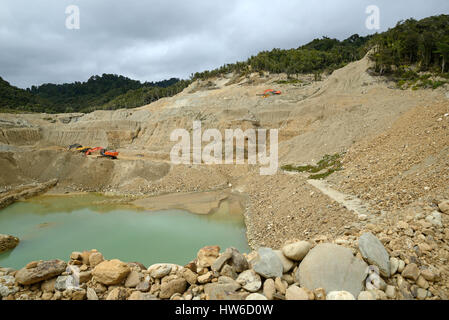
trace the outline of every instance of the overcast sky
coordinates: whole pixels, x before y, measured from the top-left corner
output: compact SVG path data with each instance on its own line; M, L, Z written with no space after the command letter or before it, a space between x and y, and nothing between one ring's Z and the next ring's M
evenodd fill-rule
M366 28L365 23L368 16L365 12L367 5L377 5L380 10L380 32L392 27L400 20L412 17L418 19L437 14L449 14L449 1L442 0L270 0L60 0L0 0L0 76L12 84L23 88L48 82L57 83L84 81L94 74L113 73L144 81L155 81L174 77L187 78L192 73L218 67L224 64L246 59L262 50L297 47L321 36L344 39L355 33L365 35L375 32ZM80 12L80 30L66 29L66 8L70 5L78 5Z

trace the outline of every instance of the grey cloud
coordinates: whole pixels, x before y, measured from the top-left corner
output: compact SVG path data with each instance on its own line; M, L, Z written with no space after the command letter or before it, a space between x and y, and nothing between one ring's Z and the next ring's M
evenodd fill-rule
M120 74L144 81L151 81L174 77L187 78L191 73L242 60L262 50L297 47L315 38L326 36L342 39L356 33L363 35L373 32L365 28L365 7L372 4L379 5L381 12L381 32L395 25L397 21L411 17L419 19L427 16L449 12L449 2L445 0L411 1L401 0L395 1L345 0L297 1L241 0L219 1L193 0L189 1L173 0L144 1L140 0L115 1L107 0L3 0L0 12L0 76L15 85L23 87L50 82L60 83L85 80L93 74L112 73ZM65 8L72 4L79 5L81 25L81 30L66 30L65 25Z

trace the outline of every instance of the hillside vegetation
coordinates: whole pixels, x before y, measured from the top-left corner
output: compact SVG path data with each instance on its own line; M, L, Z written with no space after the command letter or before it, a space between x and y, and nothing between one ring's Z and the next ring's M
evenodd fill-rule
M104 74L101 76L92 76L87 82L78 82L67 84L44 84L40 86L33 86L25 90L12 86L7 82L0 78L0 110L7 111L43 112L52 113L77 112L88 112L100 109L112 109L136 107L155 101L163 97L171 96L183 90L188 84L184 81L174 78L158 82L146 82L144 83L121 76L109 74Z

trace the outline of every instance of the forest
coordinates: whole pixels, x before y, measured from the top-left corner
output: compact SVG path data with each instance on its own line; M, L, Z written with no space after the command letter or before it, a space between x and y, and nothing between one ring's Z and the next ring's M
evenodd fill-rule
M122 76L110 74L104 74L101 76L93 76L85 82L76 82L68 84L44 84L40 86L33 86L25 90L12 86L7 82L0 78L0 109L4 112L18 111L31 112L61 113L70 112L90 112L99 109L109 109L128 108L140 106L157 100L163 97L170 96L180 92L188 85L186 81L182 81L176 78L165 80L158 82L148 82L142 83L138 81Z
M398 22L396 26L384 32L366 36L353 35L342 41L325 37L317 39L295 49L276 49L261 52L245 61L228 64L213 70L208 70L192 74L190 79L182 80L175 78L158 82L141 82L117 75L105 74L101 76L93 76L85 82L78 82L67 84L45 84L29 88L25 90L12 86L0 77L0 112L45 112L49 113L70 112L89 112L100 109L134 108L156 101L161 98L172 96L180 92L194 80L204 80L230 73L242 76L255 72L285 73L290 77L299 74L315 74L318 80L322 73L329 73L353 61L359 60L369 52L374 63L373 74L387 77L397 82L400 88L409 87L413 89L424 88L436 88L449 82L449 15L440 15L418 20L410 19ZM444 80L432 80L436 76Z

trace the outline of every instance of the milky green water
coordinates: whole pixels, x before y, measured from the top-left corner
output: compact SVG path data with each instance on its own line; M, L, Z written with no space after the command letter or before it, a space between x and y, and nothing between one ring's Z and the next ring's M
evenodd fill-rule
M36 260L61 259L67 261L72 251L96 249L103 253L106 259L116 258L128 262L140 262L148 266L154 263L174 263L183 265L194 259L198 250L207 245L218 245L223 249L233 246L243 252L249 252L242 215L231 215L224 210L205 216L199 215L177 210L172 210L153 212L139 210L129 206L107 205L97 203L107 198L94 194L65 197L57 196L43 196L16 203L0 211L0 233L14 235L21 240L19 245L13 250L0 254L0 267L21 268L31 261Z

